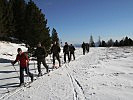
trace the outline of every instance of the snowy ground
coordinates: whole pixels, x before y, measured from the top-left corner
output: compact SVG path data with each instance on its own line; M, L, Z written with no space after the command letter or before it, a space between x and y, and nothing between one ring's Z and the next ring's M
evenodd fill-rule
M46 75L43 76L38 79L32 83L30 88L24 88L12 95L11 95L9 91L13 91L19 83L19 66L16 64L15 68L17 69L17 73L15 70L11 65L9 61L15 59L16 51L17 47L22 47L23 51L27 49L21 46L22 45L14 44L0 43L0 95L0 99L17 100L132 100L133 96L133 47L128 47L118 48L114 47L108 48L91 48L89 53L84 56L83 54L82 56L82 49L78 48L76 50L76 60L69 63L63 65L60 68L56 69L50 73L50 76ZM30 68L32 73L37 74L36 65L34 67L35 62L31 61L30 64ZM50 58L51 57L47 57L47 62L50 68L52 65ZM46 71L44 67L42 65L42 70L44 74ZM28 77L25 77L25 81L30 81ZM62 57L62 53L61 51L61 55Z

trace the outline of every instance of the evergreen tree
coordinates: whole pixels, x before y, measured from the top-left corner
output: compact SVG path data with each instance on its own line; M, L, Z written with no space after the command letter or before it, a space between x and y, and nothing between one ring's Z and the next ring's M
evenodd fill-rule
M110 39L107 44L110 48L111 45L112 47L114 43L112 39Z
M52 37L51 35L52 42L55 42L59 44L59 41L58 34L54 28L53 27L52 33Z
M101 46L104 47L108 46L107 45L106 42L102 40Z
M119 45L119 43L117 39L114 44L114 46L118 47Z
M98 46L99 47L101 47L101 40L99 35Z
M2 37L2 38L7 36L8 32L8 20L7 20L9 16L7 16L7 10L8 4L7 0L0 0L0 37Z
M14 17L12 21L13 21L13 24L15 28L14 36L22 41L23 40L23 36L25 32L25 23L26 25L25 18L25 12L26 4L24 0L11 0L9 1L10 5L10 6L13 12L12 11L13 17Z
M49 31L50 31L49 27L47 27L47 19L46 21L45 16L32 0L30 0L27 5L26 10L26 17L25 15L26 23L25 27L26 29L26 33L24 38L30 46L36 46L38 42L40 42L44 45L45 45L47 49L50 47L51 43Z
M8 18L8 27L9 31L8 32L8 36L9 36L13 37L15 32L15 25L14 21L15 21L14 17L13 10L12 0L9 0L8 7L8 16L11 16L9 17Z
M130 37L129 39L129 42L130 46L133 46L133 41Z
M91 47L95 47L95 43L94 43L92 35L90 37L90 44L89 42L90 46Z
M124 46L124 40L123 39L119 42L119 46Z
M99 47L102 47L102 42L100 41Z
M128 37L126 36L124 40L124 46L129 46L130 45Z

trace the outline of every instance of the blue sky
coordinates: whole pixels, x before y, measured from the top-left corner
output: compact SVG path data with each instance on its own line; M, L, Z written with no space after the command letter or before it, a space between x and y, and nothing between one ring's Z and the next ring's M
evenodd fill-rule
M100 36L102 40L107 40L111 38L114 40L117 39L119 40L126 36L133 38L133 0L33 0L42 11L45 15L48 20L48 25L50 29L55 28L57 31L61 40L64 42L66 41L69 43L82 43L83 41L88 42L89 42L90 35L92 35L94 39L94 41L98 41L98 37Z

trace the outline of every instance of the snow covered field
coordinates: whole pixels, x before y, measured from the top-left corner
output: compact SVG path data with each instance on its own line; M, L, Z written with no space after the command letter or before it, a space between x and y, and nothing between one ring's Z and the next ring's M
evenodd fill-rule
M16 44L9 43L9 44L0 42L0 99L15 100L132 100L133 96L133 47L127 47L119 48L115 47L105 48L91 48L89 53L84 56L83 54L82 56L82 49L77 47L76 52L76 60L69 63L63 65L60 68L56 69L50 73L50 76L46 75L43 76L38 79L32 83L30 88L26 88L26 87L17 92L18 93L11 94L13 90L17 88L16 86L19 84L19 67L16 63L15 68L17 69L17 73L9 61L15 59L16 55L16 51L18 47L22 47L23 51L27 50L26 48L20 45ZM36 64L34 67L34 61L30 61L30 68L32 73L37 74L37 68ZM50 68L52 65L49 55L49 57L47 57L47 62ZM42 65L42 70L44 74L46 71L44 67ZM25 77L25 81L30 81L28 77ZM62 51L61 53L61 57L63 55Z

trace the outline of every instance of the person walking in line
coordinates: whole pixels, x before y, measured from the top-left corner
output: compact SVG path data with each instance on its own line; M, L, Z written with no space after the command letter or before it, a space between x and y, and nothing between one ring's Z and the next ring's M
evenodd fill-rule
M72 56L73 56L74 61L75 59L75 55L74 50L75 52L75 48L72 44L69 46L70 56L70 61Z
M11 62L12 65L14 66L15 63L19 61L20 63L20 82L19 86L24 85L24 69L26 73L31 79L31 83L33 80L33 74L29 72L29 62L28 55L26 53L22 52L22 50L23 49L19 48L17 50L18 53L16 57L16 60Z
M65 44L63 48L64 58L64 63L66 63L66 54L68 57L68 62L70 62L69 49L69 47L66 41Z
M49 69L47 64L46 63L45 56L46 58L47 53L45 47L42 47L40 42L39 44L38 42L37 49L35 51L35 55L33 55L37 57L37 64L38 72L38 76L42 76L41 67L41 62L46 69L46 72L49 73Z
M82 47L83 49L83 55L85 55L86 45L83 41Z
M53 55L53 68L57 68L57 66L55 66L55 56L56 58L57 59L59 63L59 67L61 67L61 63L59 54L61 50L59 46L55 41L53 45L51 48L51 52Z
M89 51L89 47L90 49L89 43L86 43L86 48L87 54Z

